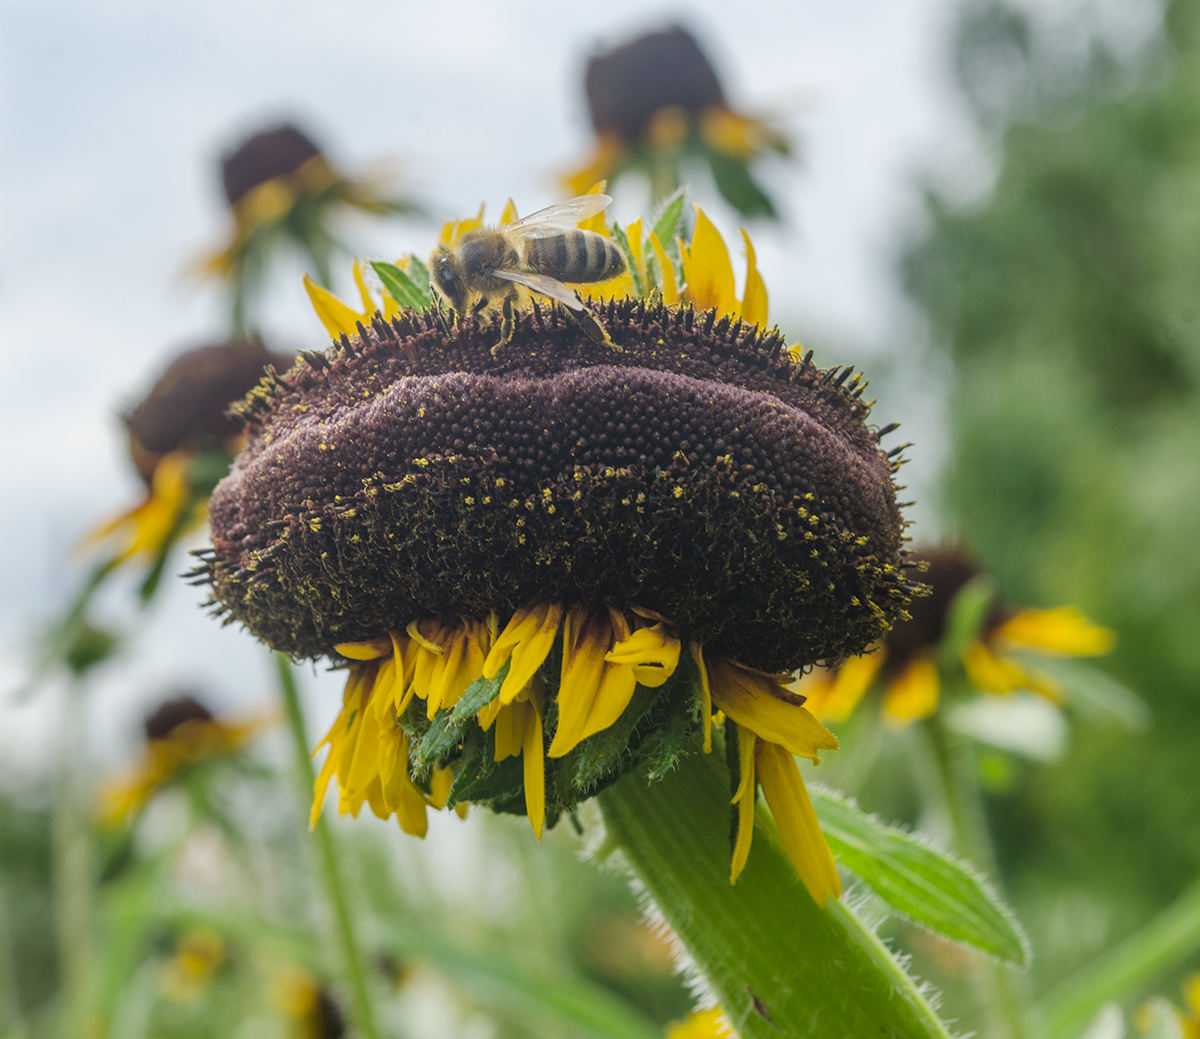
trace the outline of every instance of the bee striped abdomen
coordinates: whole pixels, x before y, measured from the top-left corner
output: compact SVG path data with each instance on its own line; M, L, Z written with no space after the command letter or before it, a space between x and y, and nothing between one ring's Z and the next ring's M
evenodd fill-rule
M531 269L567 283L587 283L601 281L617 276L626 268L622 254L610 240L594 232L576 230L549 237L530 240L528 258Z

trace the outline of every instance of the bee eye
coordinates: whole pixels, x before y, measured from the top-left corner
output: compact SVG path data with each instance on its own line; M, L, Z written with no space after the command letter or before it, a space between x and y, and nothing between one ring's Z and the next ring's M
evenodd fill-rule
M450 265L448 257L442 257L434 264L434 279L444 295L455 309L461 309L465 293L462 283Z

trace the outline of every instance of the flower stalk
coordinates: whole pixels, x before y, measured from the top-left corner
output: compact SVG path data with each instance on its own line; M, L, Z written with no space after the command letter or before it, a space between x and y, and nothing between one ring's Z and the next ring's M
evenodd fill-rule
M356 1022L364 1039L379 1039L371 996L343 878L336 842L327 820L318 817L313 826L321 869L321 877L330 906L333 910L338 941L341 947L342 968L353 992ZM283 654L275 653L280 691L284 700L296 758L297 771L305 801L313 788L315 776L297 688L290 662Z
M651 785L641 773L630 773L599 795L607 835L600 854L619 851L695 964L696 969L742 1039L777 1039L781 1035L836 1037L885 1034L946 1039L948 1033L913 981L873 934L840 899L830 898L823 910L810 897L782 849L769 819L760 812L756 825L765 831L753 845L738 884L729 885L728 778L717 753L685 755L673 772Z

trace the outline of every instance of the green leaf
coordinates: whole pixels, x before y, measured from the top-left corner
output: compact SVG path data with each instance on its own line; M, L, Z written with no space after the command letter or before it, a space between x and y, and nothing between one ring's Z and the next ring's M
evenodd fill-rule
M1014 654L1026 668L1044 672L1062 687L1068 705L1090 720L1100 723L1116 723L1136 732L1146 729L1151 722L1151 711L1145 702L1134 692L1092 664L1072 658L1054 657L1018 652Z
M991 579L981 575L968 582L958 592L948 610L945 629L938 651L939 663L944 670L951 670L961 667L961 655L972 641L976 639L983 626L995 595L995 585Z
M631 734L644 717L656 707L654 691L639 689L623 713L614 724L582 741L578 748L573 780L578 788L589 789L606 774L616 768L626 753Z
M729 778L719 751L684 755L667 777L649 784L644 773L630 772L598 795L606 831L597 853L620 851L611 861L624 861L686 949L741 1039L778 1039L782 1036L830 1039L887 1035L907 1039L948 1039L949 1034L911 978L875 934L842 902L832 898L823 910L815 904L770 830L761 822L746 866L736 885L729 884Z
M684 188L680 188L664 202L663 207L653 226L653 231L670 255L676 239L683 236L686 194Z
M1030 959L1028 941L1012 914L972 867L934 848L919 837L883 823L858 809L854 802L833 791L810 784L810 794L827 841L843 866L853 871L886 903L909 919L949 939L971 945L1005 961L1027 966Z
M372 266L390 295L400 304L411 309L423 310L430 305L430 298L413 279L396 265L373 260Z
M775 220L778 215L773 202L754 179L745 163L713 149L707 149L706 154L718 191L742 216L764 216Z
M615 221L610 226L610 233L613 241L621 252L625 260L627 269L632 277L635 293L638 297L648 295L648 288L645 284L641 273L637 266L634 262L627 234L623 228Z
M494 678L488 679L481 676L469 686L453 709L452 715L455 722L464 722L474 716L494 700L509 672L511 660L506 660L501 666Z

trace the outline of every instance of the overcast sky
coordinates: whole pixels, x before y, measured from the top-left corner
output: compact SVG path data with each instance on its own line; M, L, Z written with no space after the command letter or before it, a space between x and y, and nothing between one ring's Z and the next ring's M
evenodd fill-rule
M626 0L596 4L470 0L418 4L372 0L164 3L159 0L0 0L0 407L5 493L0 499L0 692L17 677L20 648L36 621L62 601L79 572L66 553L80 531L138 494L114 416L179 348L222 336L224 316L217 295L179 279L184 263L225 229L215 157L241 134L285 117L299 121L350 172L387 156L399 162L403 184L440 218L472 211L484 200L494 217L510 194L524 213L559 198L554 175L587 153L590 135L582 93L582 64L590 49L678 19L696 30L722 75L735 108L783 113L802 146L803 163L764 172L786 215L780 229L751 225L771 298L772 316L794 334L849 345L868 358L902 347L912 325L892 273L897 244L917 223L920 178L930 171L968 191L986 181L986 169L947 71L954 0L707 2L662 6ZM220 628L201 615L198 591L173 581L125 664L107 670L92 698L95 744L111 754L165 683L197 683L223 706L264 697L268 676L265 654L243 631ZM0 769L22 769L43 755L54 712L36 704L0 707ZM315 347L324 340L293 270L278 281L266 328L280 346ZM432 247L435 224L414 222L370 229L360 237L365 252L389 256ZM338 689L328 676L308 683L315 723L326 726ZM738 224L701 181L695 189L730 241ZM644 200L633 188L618 197L617 214L632 219ZM920 413L903 420L936 441L936 421ZM927 442L925 459L939 458L939 444Z

